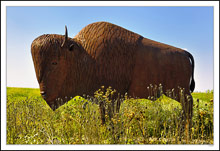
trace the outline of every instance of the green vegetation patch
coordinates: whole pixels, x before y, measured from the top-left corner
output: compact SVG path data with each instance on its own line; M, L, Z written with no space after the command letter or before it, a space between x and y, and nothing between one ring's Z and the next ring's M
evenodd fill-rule
M187 129L183 127L182 108L180 103L170 98L163 95L155 101L144 99L127 98L127 96L121 97L121 104L119 112L116 112L115 107L112 107L112 102L111 95L116 92L108 88L105 93L101 89L96 92L93 97L85 98L77 96L60 107L57 110L53 111L42 98L39 93L39 89L7 88L7 144L213 144L213 102L209 100L213 99L213 94L205 93L193 93L194 103L193 110L194 108L193 116L192 127L188 133ZM106 115L105 113L106 123L102 125L99 104L96 100L105 102Z

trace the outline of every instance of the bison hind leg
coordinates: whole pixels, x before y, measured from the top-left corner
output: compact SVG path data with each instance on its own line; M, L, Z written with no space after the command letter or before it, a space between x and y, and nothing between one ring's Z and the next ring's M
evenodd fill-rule
M180 92L179 96L178 98L182 106L183 112L183 118L185 122L184 121L185 126L187 124L189 127L190 128L192 127L192 123L193 109L193 98L189 91L187 91L184 95L184 92Z

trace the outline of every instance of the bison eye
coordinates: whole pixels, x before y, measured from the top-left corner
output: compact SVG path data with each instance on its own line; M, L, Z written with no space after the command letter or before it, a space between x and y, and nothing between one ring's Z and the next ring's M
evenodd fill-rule
M52 62L52 65L57 65L57 62Z

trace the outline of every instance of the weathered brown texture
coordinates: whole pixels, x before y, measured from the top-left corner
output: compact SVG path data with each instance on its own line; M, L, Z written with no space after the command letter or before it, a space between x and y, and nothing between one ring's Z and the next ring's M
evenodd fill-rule
M184 88L186 94L190 95L190 90L193 91L195 86L193 77L194 65L194 61L192 55L186 51L175 47L164 44L142 37L142 36L110 23L104 22L96 22L85 27L73 38L67 38L65 41L65 36L53 34L40 36L34 40L31 46L31 50L37 78L39 83L41 92L44 98L50 106L55 103L58 97L67 101L73 96L86 94L91 95L103 85L106 87L110 86L122 94L128 92L128 95L135 97L146 98L149 94L147 87L151 84L162 84L165 92L165 90L174 88L178 95L178 86ZM192 100L190 103L190 112L192 112ZM176 98L179 102L179 97ZM57 107L51 107L54 109Z

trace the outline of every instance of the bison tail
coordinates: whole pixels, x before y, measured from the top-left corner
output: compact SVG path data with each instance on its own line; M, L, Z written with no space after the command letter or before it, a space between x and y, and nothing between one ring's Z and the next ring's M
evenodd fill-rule
M195 82L193 78L192 78L191 82L190 87L191 92L193 92L195 88Z
M195 88L194 74L194 59L192 55L188 52L186 51L187 54L191 61L192 67L192 75L191 79L190 88L191 92L193 92Z

